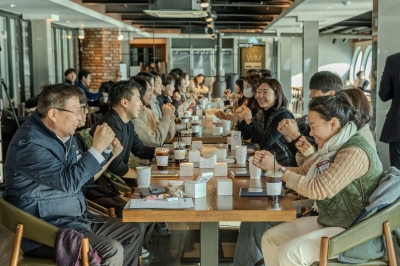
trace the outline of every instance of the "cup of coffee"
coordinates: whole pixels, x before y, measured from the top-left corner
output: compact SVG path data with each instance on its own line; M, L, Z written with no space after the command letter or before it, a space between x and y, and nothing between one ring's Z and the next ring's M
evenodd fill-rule
M186 146L184 142L173 142L174 152L175 164L179 164L178 165L183 162L185 158L186 152L185 146Z
M184 142L186 146L186 148L189 148L191 146L192 138L192 132L189 128L188 130L183 130L179 133L181 133L182 142Z
M189 117L187 116L182 116L181 119L181 123L188 123L189 121Z
M166 171L168 166L168 160L169 152L169 148L159 147L157 147L155 151L156 151L156 161L158 169L158 170L162 171L160 170Z
M236 154L236 163L239 164L245 164L246 162L247 150L247 146L235 146Z
M104 103L108 102L108 96L103 96L103 102L106 102Z
M249 161L249 165L250 179L260 179L261 177L261 169L253 165L253 158L255 157L251 157L247 160Z
M151 176L151 167L147 166L139 166L141 167L136 167L137 175L137 180L138 186L139 188L148 187L150 186Z
M270 202L278 202L280 196L282 192L282 172L278 171L274 173L273 171L267 171L266 174L267 180L266 184L267 190L267 194Z

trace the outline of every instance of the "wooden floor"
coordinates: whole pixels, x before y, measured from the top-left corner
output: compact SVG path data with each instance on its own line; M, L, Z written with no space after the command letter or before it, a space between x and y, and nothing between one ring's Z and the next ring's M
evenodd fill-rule
M153 235L152 239L148 246L148 249L151 254L147 259L143 259L143 266L184 266L199 265L199 263L181 263L181 258L184 251L185 244L188 238L190 230L185 230L190 227L184 223L180 224L178 223L170 226L172 234L166 237L164 236ZM8 265L13 243L14 234L9 231L0 225L0 265ZM395 242L396 252L396 258L399 266L400 266L400 249ZM234 265L231 263L220 263L219 266L229 266Z

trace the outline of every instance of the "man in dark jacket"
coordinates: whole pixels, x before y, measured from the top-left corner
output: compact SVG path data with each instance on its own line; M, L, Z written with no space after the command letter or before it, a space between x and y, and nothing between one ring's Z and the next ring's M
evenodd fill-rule
M7 199L11 204L60 228L67 228L76 230L88 237L91 245L98 253L102 260L102 265L137 265L141 249L142 235L140 227L137 223L124 223L119 219L115 218L89 217L86 211L86 204L84 196L81 191L82 186L96 175L110 156L109 146L115 144L114 132L105 123L96 128L92 147L85 153L81 152L73 135L84 113L79 102L83 92L71 85L56 84L45 87L40 98L38 108L16 133L9 146L4 172L6 187ZM53 249L35 242L23 239L22 250L29 255L38 257L53 258Z
M105 92L89 92L89 91L88 87L90 87L91 81L91 73L87 70L83 69L79 71L78 76L78 81L75 85L82 89L85 93L88 100L89 107L90 106L99 106L99 99L104 96L102 95L107 95L107 93Z
M121 81L116 83L110 88L109 97L112 108L92 127L90 133L93 137L97 126L107 123L115 133L116 139L117 137L124 149L118 157L109 165L108 170L114 174L124 178L125 182L132 187L136 185L135 179L137 178L136 170L129 168L128 164L130 152L142 159L153 159L155 154L155 148L146 146L139 138L134 129L133 123L130 120L138 117L141 108L146 108L142 105L138 88L141 86L134 81L130 80L128 81Z
M397 53L387 57L386 62L382 76L380 85L379 96L382 101L385 102L392 100L391 106L388 112L381 134L380 141L385 143L389 143L390 160L391 166L394 166L398 169L400 169L400 137L399 133L400 129L400 71L399 67L400 63L400 53Z
M106 82L102 82L100 87L99 92L104 92L108 93L109 91L109 87L110 89L112 85L121 80L122 76L122 73L118 70L114 70L112 73L112 79Z

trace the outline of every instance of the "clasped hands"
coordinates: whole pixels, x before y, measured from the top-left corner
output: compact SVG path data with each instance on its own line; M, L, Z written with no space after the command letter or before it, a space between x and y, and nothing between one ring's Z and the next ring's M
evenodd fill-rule
M111 144L114 157L118 155L122 152L123 148L123 147L120 142L116 137L115 139L115 134L113 130L106 124L108 123L103 123L102 125L98 125L94 133L92 147L95 149L100 153L103 153Z
M268 171L273 171L274 169L274 156L270 152L265 150L260 150L262 151L256 151L253 158L253 165L263 170ZM275 162L275 170L279 170L281 167L282 166Z

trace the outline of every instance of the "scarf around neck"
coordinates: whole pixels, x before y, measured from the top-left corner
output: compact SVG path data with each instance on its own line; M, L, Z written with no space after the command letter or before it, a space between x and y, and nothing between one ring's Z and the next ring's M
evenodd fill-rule
M337 134L332 137L324 144L322 148L317 151L312 157L317 158L308 171L305 177L312 179L316 177L320 174L317 164L325 160L330 160L333 155L354 135L356 134L357 128L354 122L351 121L345 125Z

